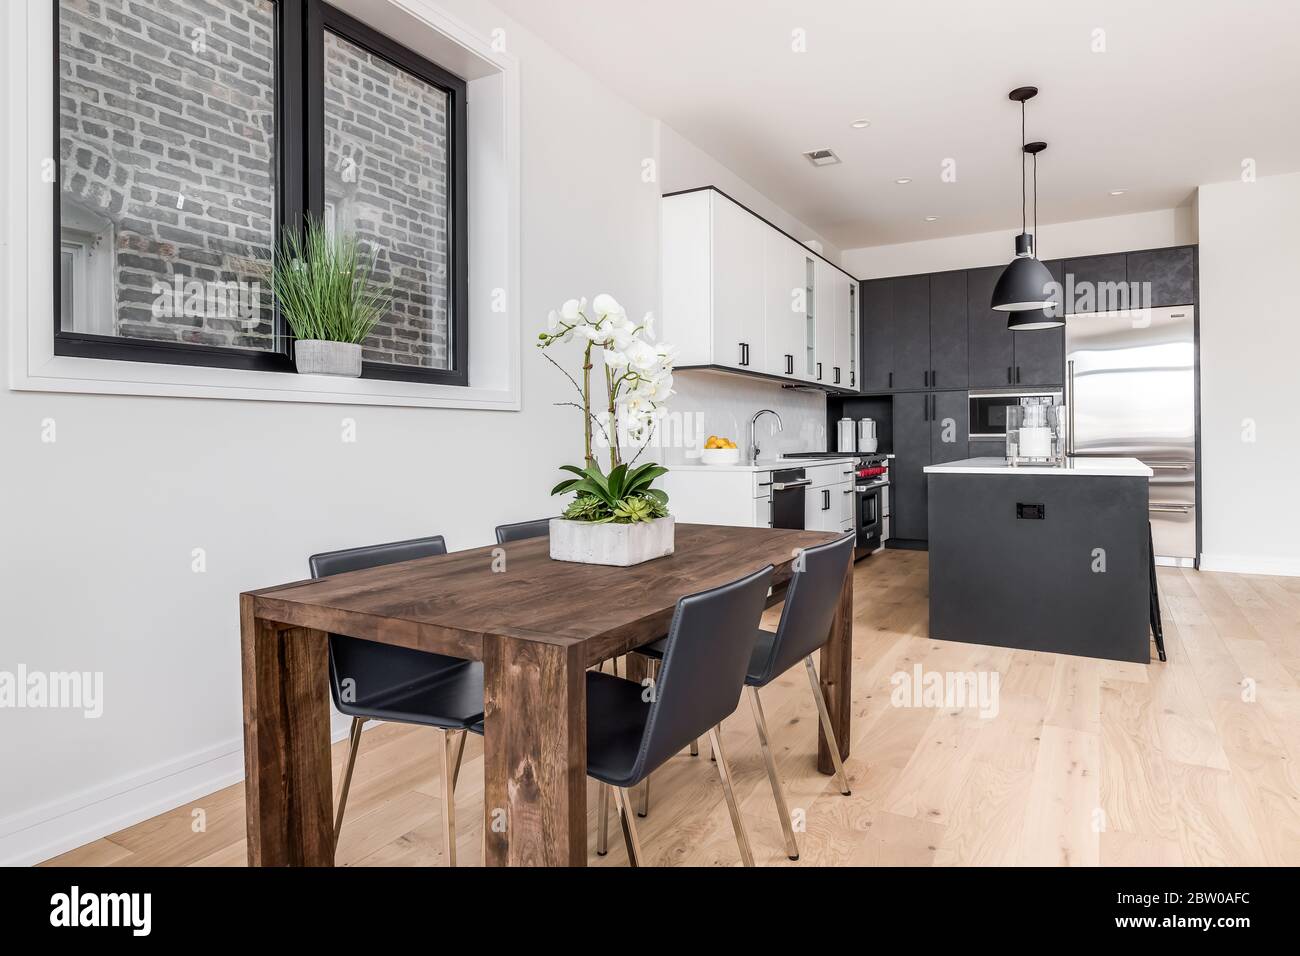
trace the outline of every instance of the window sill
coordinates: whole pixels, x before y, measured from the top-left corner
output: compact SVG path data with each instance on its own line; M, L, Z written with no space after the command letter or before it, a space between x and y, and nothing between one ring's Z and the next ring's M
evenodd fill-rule
M341 378L333 376L100 360L65 356L52 356L30 375L12 369L11 387L18 390L310 403L507 410L512 412L522 407L515 389L444 385L390 380Z

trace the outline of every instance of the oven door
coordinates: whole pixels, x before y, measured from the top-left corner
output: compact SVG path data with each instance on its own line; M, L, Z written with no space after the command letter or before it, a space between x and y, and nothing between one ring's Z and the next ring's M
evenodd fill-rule
M867 487L859 486L857 497L857 548L872 551L876 550L880 545L883 529L883 486Z

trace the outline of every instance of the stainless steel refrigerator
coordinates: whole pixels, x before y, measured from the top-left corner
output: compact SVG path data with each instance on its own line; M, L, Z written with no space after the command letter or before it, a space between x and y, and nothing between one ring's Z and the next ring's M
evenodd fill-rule
M1188 306L1151 309L1144 312L1088 313L1069 315L1066 325L1066 393L1069 453L1078 456L1121 456L1139 458L1153 469L1150 492L1150 514L1155 552L1160 563L1192 566L1197 556L1197 483L1196 348L1194 308Z

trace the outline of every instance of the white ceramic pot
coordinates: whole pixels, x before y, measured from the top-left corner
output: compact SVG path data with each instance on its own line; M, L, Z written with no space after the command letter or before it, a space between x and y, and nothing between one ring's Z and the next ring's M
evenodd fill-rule
M295 364L299 374L316 374L351 377L360 377L362 370L362 349L360 344L317 340L298 340L294 346Z
M550 522L550 556L553 560L614 566L632 566L673 553L675 520L672 515L647 522L628 524L582 522L553 517Z

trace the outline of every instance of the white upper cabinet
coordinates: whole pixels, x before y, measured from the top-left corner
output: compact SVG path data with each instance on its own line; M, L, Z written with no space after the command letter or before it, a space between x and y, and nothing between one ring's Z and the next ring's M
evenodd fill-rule
M679 367L710 366L845 389L852 388L856 328L850 328L850 293L854 281L816 254L714 189L702 189L665 197L662 202L662 337L680 348Z
M775 229L766 228L764 238L764 302L766 345L766 373L787 378L806 379L807 363L804 341L806 316L804 284L805 260L803 247Z

